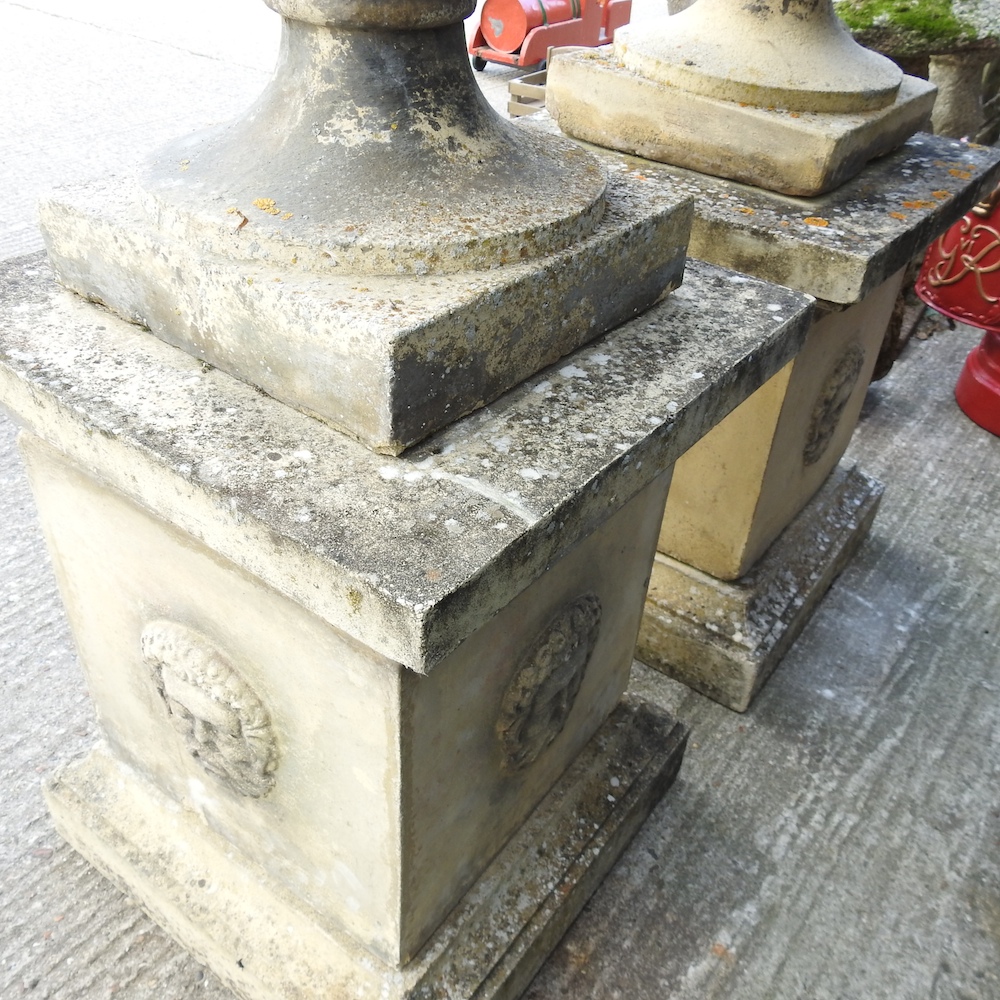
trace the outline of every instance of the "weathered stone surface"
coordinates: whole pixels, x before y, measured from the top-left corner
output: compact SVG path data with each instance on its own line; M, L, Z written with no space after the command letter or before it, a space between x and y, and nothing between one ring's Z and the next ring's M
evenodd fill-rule
M901 270L858 302L846 308L817 308L815 320L797 357L695 444L677 461L660 533L658 551L724 581L744 576L824 483L845 452L857 422L890 317L905 274Z
M789 525L747 575L730 584L660 554L656 558L636 654L639 659L730 708L743 712L798 636L829 587L867 535L883 492L883 484L850 466L840 466L813 499Z
M620 167L612 170L602 218L593 231L574 246L533 260L508 260L498 252L496 269L428 274L369 274L307 262L305 249L270 245L255 229L269 214L245 205L254 222L241 229L221 223L211 242L157 231L141 204L141 195L126 183L90 184L42 205L41 213L48 249L61 282L194 355L353 435L378 451L395 454L480 406L603 331L633 317L681 282L691 219L690 205Z
M991 0L840 0L835 0L834 8L861 44L898 59L982 49L995 49L1000 42L1000 8Z
M626 686L670 474L662 472L621 507L596 520L581 540L548 562L542 573L424 676L363 646L165 520L155 496L137 475L135 503L102 483L102 467L84 471L30 434L23 434L22 448L75 639L110 752L230 844L234 855L259 868L325 925L345 933L392 965L410 960L612 712ZM258 560L282 561L280 553L257 552ZM354 616L364 618L366 607L358 601Z
M656 210L623 172L609 192L606 174L596 159L571 141L527 132L497 114L476 84L464 45L462 3L416 0L392 4L274 1L285 16L275 74L254 105L232 121L177 140L150 156L133 185L111 178L44 206L40 219L56 272L67 285L168 341L351 434L379 452L395 454L492 399L562 355L647 308L680 281L690 215L688 207L657 199Z
M834 13L832 0L764 0L749 5L739 0L703 0L680 11L615 34L614 53L624 67L648 79L667 85L674 94L679 90L732 102L743 102L765 107L775 105L790 111L853 113L883 109L895 101L904 74L888 59L857 44Z
M10 262L1 273L0 395L25 425L84 469L100 468L107 485L156 508L169 521L375 651L421 673L430 670L594 527L664 471L711 425L784 365L798 349L810 317L809 303L800 294L696 264L687 283L667 301L515 389L489 410L461 421L400 459L380 457L330 429L57 288L42 258Z
M205 829L195 813L178 809L144 778L101 747L57 774L45 791L60 831L95 865L136 897L158 922L238 994L248 1000L293 997L307 1000L341 996L376 1000L515 1000L677 774L688 734L668 716L638 699L625 699L420 954L402 971L367 954L349 939L326 928L307 911L288 903L282 889L233 857L227 841Z
M651 176L671 178L676 196L689 195L696 199L689 255L841 304L856 302L899 270L1000 181L1000 150L921 133L907 140L899 150L869 164L861 174L825 196L809 199L792 198L692 171L605 151L606 156L619 159ZM529 127L556 128L548 113L528 118Z
M889 152L929 121L935 90L929 83L905 76L894 102L881 109L844 113L788 110L777 106L756 106L691 92L653 80L621 65L617 57L602 50L562 49L548 66L546 105L566 134L603 146L795 196L812 197L834 189L856 175L868 162Z

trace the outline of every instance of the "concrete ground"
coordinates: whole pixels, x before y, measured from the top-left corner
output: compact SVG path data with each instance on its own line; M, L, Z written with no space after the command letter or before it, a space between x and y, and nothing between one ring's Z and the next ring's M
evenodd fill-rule
M1000 440L974 427L953 404L951 388L977 332L960 327L911 344L889 377L872 390L850 454L888 487L871 535L747 715L740 717L646 670L637 670L634 685L694 728L682 775L528 990L530 1000L565 997L637 1000L993 1000L1000 998L1000 595L996 577L1000 538ZM231 995L58 838L45 812L38 781L94 742L96 729L8 422L0 420L0 998L221 1000ZM103 0L0 0L0 192L0 259L40 249L32 204L49 185L105 172L181 131L227 117L246 105L266 80L276 39L276 21L260 2L241 0L128 4ZM498 102L505 102L504 74L490 68L484 78ZM638 17L655 10L660 0L635 0Z

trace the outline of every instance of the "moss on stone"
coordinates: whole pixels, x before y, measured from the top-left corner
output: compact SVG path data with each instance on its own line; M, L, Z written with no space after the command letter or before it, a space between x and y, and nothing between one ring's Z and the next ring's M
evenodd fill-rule
M859 40L867 44L866 36L878 38L882 43L874 47L894 54L949 51L975 42L979 35L973 24L958 17L953 9L952 0L841 0L834 5L837 13Z

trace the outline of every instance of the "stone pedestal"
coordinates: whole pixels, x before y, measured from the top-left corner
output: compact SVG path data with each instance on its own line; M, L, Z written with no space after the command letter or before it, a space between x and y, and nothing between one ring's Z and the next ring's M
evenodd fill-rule
M830 191L857 173L869 161L890 151L929 120L935 89L925 81L905 76L889 59L859 46L833 13L832 0L768 0L750 5L738 0L700 0L676 14L618 31L610 51L562 50L548 68L546 103L567 134L605 146L793 195L812 196Z
M736 710L744 710L868 529L881 487L862 475L857 489L845 491L831 475L849 443L908 262L992 187L1000 170L1000 152L921 134L832 193L812 200L796 199L632 157L605 156L696 199L690 254L814 294L820 300L801 353L677 461L658 542L659 551L638 656Z
M821 487L846 450L859 416L883 338L904 273L899 271L850 308L820 307L800 354L679 459L659 535L658 550L727 582L743 577Z
M63 284L206 361L335 426L379 451L395 454L492 399L577 346L644 310L680 281L690 221L689 207L662 197L651 202L644 187L623 178L610 184L598 161L570 142L527 133L495 114L477 87L466 54L461 19L473 6L463 0L406 3L270 0L285 22L275 78L250 110L235 122L180 140L155 154L134 179L115 178L59 194L41 207L42 228L57 273Z
M858 417L907 263L992 185L998 171L997 152L921 135L824 198L800 202L683 171L673 172L680 189L697 196L691 252L809 292L820 298L814 321L800 355L677 462L657 548L666 558L654 570L638 656L735 710L744 711L869 529L882 486L860 473L830 475L845 452Z
M21 439L57 574L104 734L103 744L55 778L46 792L59 827L75 846L128 890L173 934L244 997L515 997L677 771L685 737L672 721L635 702L622 704L672 464L705 431L798 352L810 315L805 296L698 264L678 294L399 458L385 457L56 287L39 257L7 265L0 274L0 396L26 430Z

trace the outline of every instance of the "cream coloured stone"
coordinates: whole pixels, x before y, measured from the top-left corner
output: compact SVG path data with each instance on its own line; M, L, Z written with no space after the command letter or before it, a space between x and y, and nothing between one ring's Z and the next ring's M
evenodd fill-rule
M659 538L657 550L722 580L734 580L744 575L813 496L842 457L853 433L904 274L901 270L856 305L824 311L811 328L799 356L737 408L678 460Z
M527 383L403 459L383 457L55 286L39 258L0 267L0 387L23 425L31 475L106 742L52 782L47 794L61 831L244 997L504 998L519 992L677 771L683 735L638 705L615 706L625 688L672 463L708 425L787 362L805 336L810 304L804 296L699 264L676 296ZM714 336L726 315L743 319L725 341ZM773 299L781 315L750 307Z
M488 412L457 423L402 459L381 456L59 288L41 258L29 258L0 269L0 295L17 297L17 308L0 311L0 394L26 427L131 499L149 506L238 566L393 661L425 674L501 609L565 550L691 446L704 429L785 364L798 348L810 320L810 301L800 294L693 262L687 282L663 304L514 390Z
M609 167L623 164L651 180L667 181L674 197L689 196L696 201L688 256L810 294L819 299L843 305L855 304L921 253L932 240L960 218L1000 182L1000 149L923 133L908 138L899 149L867 165L861 173L825 195L814 198L791 198L768 190L590 145ZM527 119L530 127L553 132L558 126L547 111Z
M615 56L628 70L672 88L727 101L779 106L790 111L854 113L883 109L894 102L904 75L890 59L857 44L833 10L832 0L761 0L750 5L743 0L700 0L680 12L616 32L613 44Z
M21 444L73 631L106 739L113 752L181 808L192 813L318 916L321 925L349 935L392 964L409 961L610 714L625 689L669 475L662 475L423 677L359 645L173 527L101 484L30 435ZM189 630L203 648L218 650L265 707L278 749L272 788L258 797L207 764L207 749L177 737L170 702L181 697L205 729L219 723L218 701L232 702L234 685L218 677L202 688L162 682L141 653L145 633L164 624ZM505 693L521 668L530 670L529 685L514 709L528 712L538 672L559 661L578 624L574 619L558 631L554 647L531 660L534 644L576 600L593 597L597 611L594 641L569 663L578 683L567 703L538 705L541 735L524 765L507 765L498 726Z
M40 206L47 245L62 284L146 327L166 341L337 427L381 453L396 454L478 407L601 332L630 318L681 282L692 213L685 199L657 198L652 186L620 170L613 172L600 224L576 245L533 260L495 258L502 266L429 275L352 273L349 268L306 266L303 250L262 249L252 226L224 233L226 242L205 252L200 241L155 232L129 184L88 184ZM257 246L257 258L247 257L247 246Z
M953 54L932 54L929 58L929 80L939 89L932 116L932 126L935 133L959 138L966 137L977 138L985 122L983 99L983 74L985 66L998 57L995 50L978 51L974 50Z
M857 174L869 161L890 152L929 121L936 88L914 77L904 77L895 100L882 109L841 113L789 110L780 106L757 106L697 93L656 81L623 65L617 56L601 50L564 49L556 53L547 70L546 106L565 133L594 144L796 196L811 197L830 191ZM705 0L699 0L690 10L697 10Z
M510 1000L521 993L677 773L687 739L684 728L642 700L626 698L575 761L415 960L399 970L320 924L312 911L297 906L263 873L234 854L229 845L189 811L176 809L157 789L101 745L48 782L45 796L58 828L104 873L135 898L152 916L238 995L249 1000L325 1000L336 995L366 1000L425 1000L427 996L484 1000Z
M414 0L392 4L339 0L272 0L285 19L274 77L252 107L232 121L177 140L148 158L133 182L111 177L48 201L41 211L42 228L56 272L68 287L153 331L158 337L349 433L381 453L396 454L486 403L573 349L649 307L681 281L690 207L659 199L651 212L649 191L625 178L611 184L597 159L566 139L527 132L495 113L473 79L460 22L469 5L463 0Z

